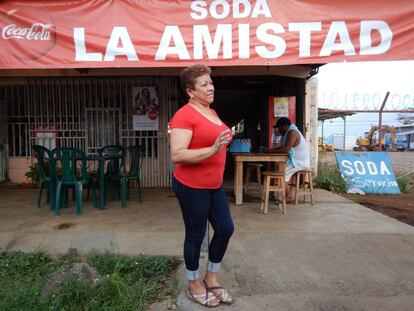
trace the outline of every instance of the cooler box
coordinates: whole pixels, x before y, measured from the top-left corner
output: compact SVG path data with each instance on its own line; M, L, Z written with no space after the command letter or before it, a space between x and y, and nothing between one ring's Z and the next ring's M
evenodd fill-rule
M233 153L241 152L245 152L247 153L251 151L251 143L250 139L233 139L232 142L229 147L229 152L235 152Z

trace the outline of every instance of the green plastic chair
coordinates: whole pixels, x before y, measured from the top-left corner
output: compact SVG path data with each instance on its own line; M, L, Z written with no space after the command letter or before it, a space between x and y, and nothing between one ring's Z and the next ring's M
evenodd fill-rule
M87 171L86 155L83 151L75 148L57 148L51 151L51 174L56 175L56 188L55 213L59 216L59 210L61 207L61 197L62 187L73 186L76 196L77 216L82 214L83 197L82 199L84 185L92 188L94 205L97 207L96 192L94 182L89 177ZM62 175L60 176L56 174L56 169L57 163L60 163L62 170ZM80 163L80 173L77 169Z
M49 169L50 150L43 146L39 145L32 145L32 149L37 160L39 168L39 185L37 201L37 207L40 208L42 192L45 185L47 188L47 203L50 203L50 194L52 193L51 184L51 179ZM53 203L50 207L53 208Z
M109 160L106 169L106 174L109 175L118 175L120 171L121 159L123 155L124 151L124 147L117 145L110 145L102 148L98 150L98 154L101 156L110 156L114 155L116 156L120 156L120 158L117 158Z
M109 156L107 157L115 156L119 156L119 158L115 158L107 160L107 165L106 165L104 177L107 181L104 185L109 185L110 191L106 192L106 193L110 192L113 193L113 198L115 201L116 186L114 182L120 174L122 159L125 149L119 145L108 145L98 150L98 154L101 156Z
M141 147L137 146L129 146L123 153L122 162L119 174L116 176L109 176L109 178L117 182L120 186L120 192L122 204L122 208L126 208L126 202L128 198L129 194L129 181L135 180L137 184L137 188L138 192L139 202L142 203L142 198L140 178L140 170L142 163L142 152Z

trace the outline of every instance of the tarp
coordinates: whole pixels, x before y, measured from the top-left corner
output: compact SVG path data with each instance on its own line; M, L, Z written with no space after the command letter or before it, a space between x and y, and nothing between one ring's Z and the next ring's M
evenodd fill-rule
M261 0L256 1L240 0L190 1L131 0L59 1L12 1L0 1L0 69L27 68L169 67L178 67L199 61L212 66L253 65L266 66L296 64L325 63L347 61L409 60L414 59L414 0L378 0L372 1L350 0L285 0L281 1Z

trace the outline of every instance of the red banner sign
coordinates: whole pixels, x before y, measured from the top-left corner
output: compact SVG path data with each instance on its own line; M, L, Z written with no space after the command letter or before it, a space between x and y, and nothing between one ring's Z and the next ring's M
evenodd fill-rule
M366 1L354 0L329 1L323 0L292 0L276 1L266 0L164 1L158 0L147 1L137 0L85 1L0 1L0 69L29 68L161 67L177 67L200 61L213 66L250 65L276 65L322 63L348 61L395 60L413 60L414 55L414 2L410 0L391 1L387 0Z

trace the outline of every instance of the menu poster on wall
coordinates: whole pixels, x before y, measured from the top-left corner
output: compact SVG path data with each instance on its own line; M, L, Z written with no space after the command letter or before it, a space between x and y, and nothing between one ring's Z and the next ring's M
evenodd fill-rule
M289 117L289 110L288 101L288 97L275 97L274 100L274 117Z
M133 130L151 130L155 131L159 130L159 105L155 87L148 87L133 87L132 92L133 99L132 104Z

